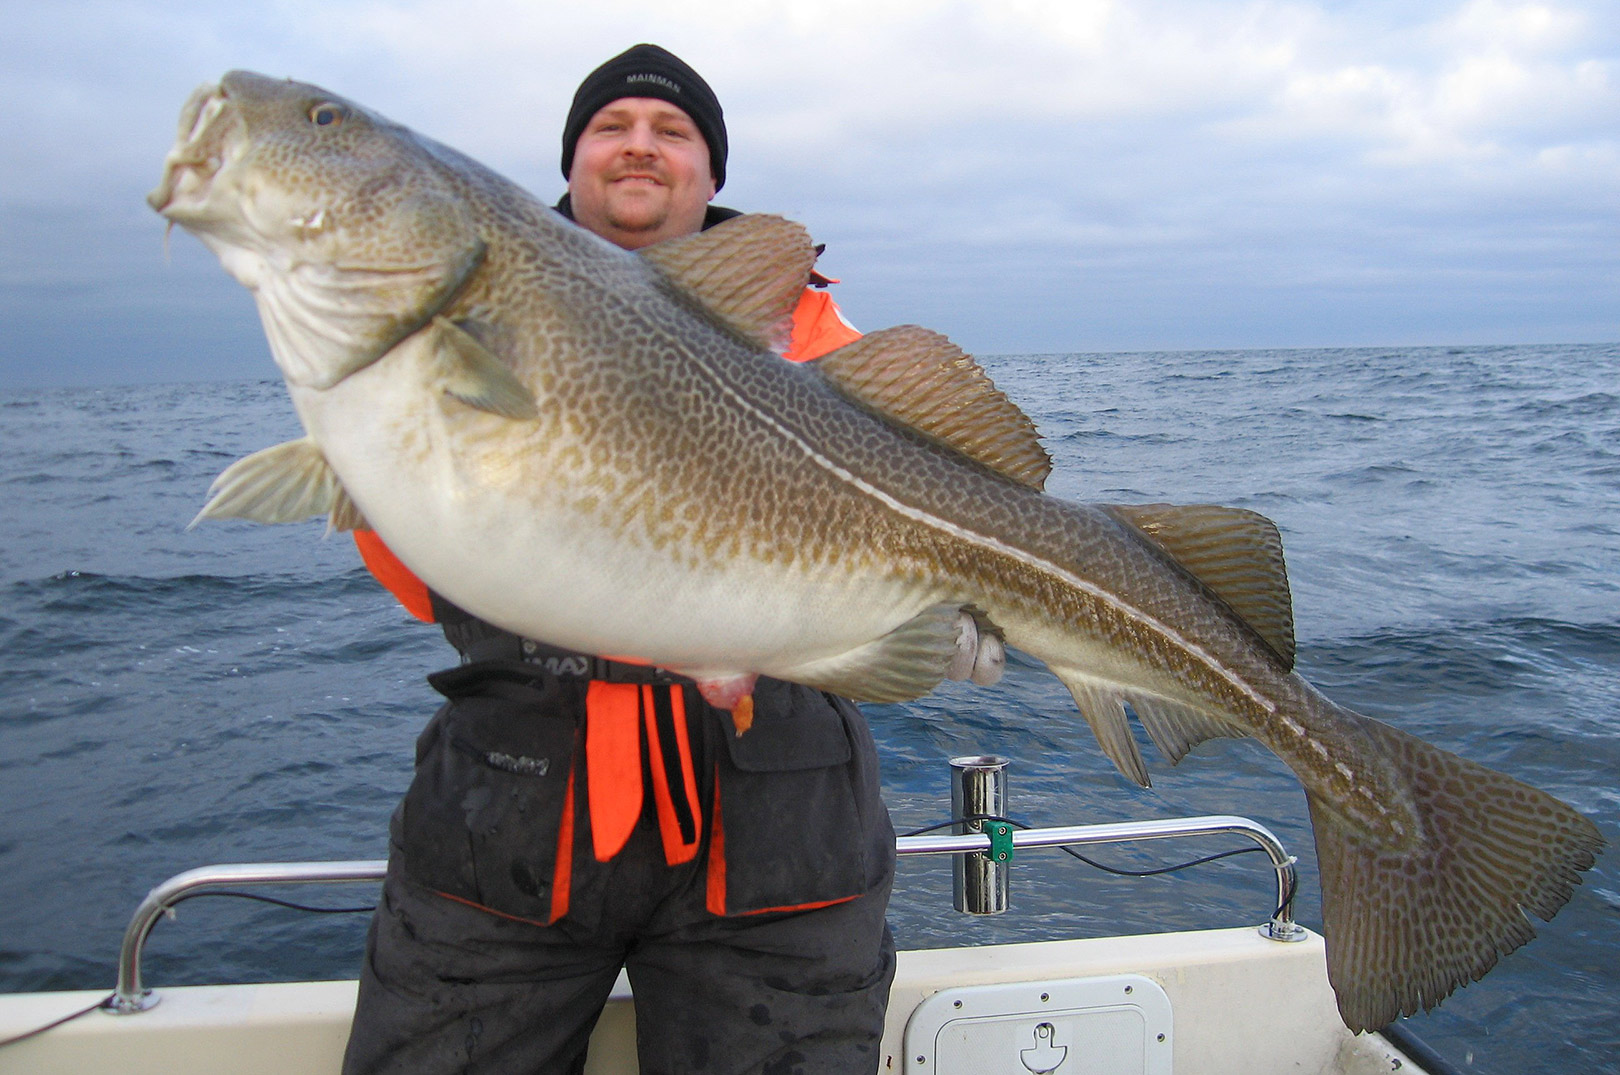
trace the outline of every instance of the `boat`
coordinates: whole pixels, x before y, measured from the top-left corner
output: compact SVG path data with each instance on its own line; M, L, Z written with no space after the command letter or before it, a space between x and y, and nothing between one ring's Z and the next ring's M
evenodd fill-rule
M879 1072L915 1075L1230 1075L1292 1071L1340 1075L1450 1075L1455 1070L1398 1027L1352 1035L1339 1018L1327 976L1323 937L1293 921L1294 860L1270 831L1251 819L1227 815L1022 829L1005 815L1005 760L992 755L952 759L952 833L899 836L898 854L953 856L953 903L965 914L996 914L1008 907L1015 857L1041 849L1229 834L1245 838L1269 856L1276 892L1264 921L1223 928L900 951L882 1039ZM141 955L150 930L182 901L198 894L256 887L380 881L385 862L365 861L232 864L192 869L156 885L136 909L122 941L116 989L0 995L0 1075L206 1075L337 1075L358 990L355 980L151 987L141 976ZM632 1075L636 1070L634 996L622 973L591 1040L586 1075Z

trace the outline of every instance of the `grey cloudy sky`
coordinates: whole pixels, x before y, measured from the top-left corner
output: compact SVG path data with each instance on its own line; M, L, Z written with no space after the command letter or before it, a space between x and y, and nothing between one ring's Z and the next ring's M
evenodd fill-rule
M725 103L733 148L723 204L792 215L829 246L822 268L845 281L837 295L859 327L924 323L981 354L1182 348L1606 341L1620 339L1620 9L1609 0L1198 2L1191 0L758 0L598 0L590 5L534 0L303 0L62 2L0 0L0 110L0 387L275 376L250 299L190 237L176 232L165 257L161 221L144 205L189 90L235 66L317 83L480 158L548 199L560 193L558 131L574 86L595 64L641 39L665 44L703 72Z

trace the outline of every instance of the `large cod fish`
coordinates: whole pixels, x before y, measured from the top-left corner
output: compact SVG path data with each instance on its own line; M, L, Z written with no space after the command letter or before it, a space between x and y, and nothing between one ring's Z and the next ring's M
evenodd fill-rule
M1285 761L1306 788L1320 862L1329 973L1345 1023L1360 1031L1434 1005L1534 935L1526 911L1550 919L1604 843L1592 823L1551 796L1332 703L1295 674L1292 612L1277 528L1255 513L1217 507L1082 505L1040 491L1050 465L1029 421L946 339L910 326L878 332L805 366L775 357L815 256L804 230L779 218L747 217L633 255L592 236L478 163L316 87L236 71L191 97L151 206L198 236L253 294L307 437L244 458L221 475L203 514L283 522L326 513L337 527L370 526L430 588L509 631L577 650L638 658L695 677L710 696L742 697L761 673L876 702L917 697L1005 643L1039 658L1067 686L1105 751L1125 776L1146 785L1147 770L1126 722L1131 711L1172 762L1212 736L1253 736Z

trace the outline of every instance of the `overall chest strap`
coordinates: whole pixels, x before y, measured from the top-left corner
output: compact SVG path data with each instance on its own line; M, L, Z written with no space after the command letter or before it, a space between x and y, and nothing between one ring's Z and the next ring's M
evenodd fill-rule
M701 831L702 812L695 770L684 686L592 681L587 688L585 749L587 797L594 855L599 862L611 859L623 848L643 812L648 784L668 866L689 862L697 853Z

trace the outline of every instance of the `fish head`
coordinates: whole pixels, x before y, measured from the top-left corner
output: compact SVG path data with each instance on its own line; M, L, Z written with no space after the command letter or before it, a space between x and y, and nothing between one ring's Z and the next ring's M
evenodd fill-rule
M181 111L177 141L164 160L162 180L146 200L162 216L198 236L236 279L255 294L276 361L290 384L324 390L372 363L440 312L479 267L486 250L456 167L445 163L443 147L319 87L235 70L194 92Z

